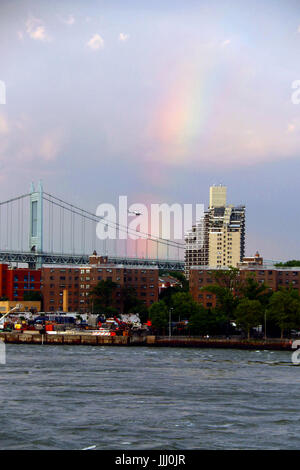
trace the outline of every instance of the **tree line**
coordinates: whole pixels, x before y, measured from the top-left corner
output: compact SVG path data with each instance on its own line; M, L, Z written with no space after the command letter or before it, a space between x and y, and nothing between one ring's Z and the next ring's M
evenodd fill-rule
M286 288L281 288L274 293L265 282L259 283L253 274L249 274L247 278L241 278L238 268L229 268L228 270L214 271L213 276L213 284L202 288L202 292L208 292L216 296L216 307L207 309L202 305L194 301L187 288L167 288L160 296L160 300L149 308L149 315L153 325L161 334L167 329L171 313L172 322L189 321L186 329L190 334L207 335L224 335L228 336L242 332L246 336L250 338L254 328L267 325L268 335L282 337L294 330L300 329L300 298L298 290L290 286Z
M189 283L181 272L172 272L172 276L177 278L180 283L176 286L163 289L159 296L158 302L153 303L149 309L138 297L134 288L126 286L119 288L117 284L111 280L100 281L92 290L89 296L90 312L103 314L107 317L118 315L117 302L123 313L139 313L142 323L151 320L154 332L158 334L168 334L170 316L173 326L172 335L181 332L196 335L224 335L228 336L242 333L249 338L255 333L255 328L267 325L268 336L277 337L287 335L293 330L300 330L300 296L298 290L290 286L273 292L265 282L258 283L254 274L250 274L245 278L241 278L239 270L233 267L226 270L212 272L213 283L208 286L203 287L200 291L214 294L216 298L216 308L206 308L201 304L195 301L189 291ZM40 293L29 293L27 300L40 300Z

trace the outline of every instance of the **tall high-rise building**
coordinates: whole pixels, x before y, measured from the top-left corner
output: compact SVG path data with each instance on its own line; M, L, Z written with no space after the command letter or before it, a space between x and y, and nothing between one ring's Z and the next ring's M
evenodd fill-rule
M227 192L227 187L222 185L214 185L210 187L209 206L209 208L223 207L226 206Z
M191 266L209 266L213 267L236 266L240 263L245 254L245 206L239 206L227 205L226 197L227 193L227 187L219 185L210 187L210 196L209 207L202 218L193 225L192 229L185 234L185 273L188 279Z
M189 271L192 266L204 265L208 265L209 257L209 213L206 211L202 217L193 225L191 230L187 231L185 235L185 276L189 279Z

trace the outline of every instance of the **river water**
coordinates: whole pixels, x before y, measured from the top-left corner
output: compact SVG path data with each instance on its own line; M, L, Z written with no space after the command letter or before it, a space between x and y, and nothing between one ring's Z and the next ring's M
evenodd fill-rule
M290 352L170 348L67 346L6 345L6 365L0 365L0 449L82 449L93 445L97 450L112 449L180 449L300 449L300 415L300 367L292 365Z

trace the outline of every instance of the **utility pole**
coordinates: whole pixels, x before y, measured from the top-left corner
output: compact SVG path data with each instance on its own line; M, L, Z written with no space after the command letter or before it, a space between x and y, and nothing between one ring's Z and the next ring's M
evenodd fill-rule
M171 337L171 315L173 308L170 308L169 311L169 340Z
M267 336L266 325L266 310L265 308L264 315L264 337L265 341L267 340Z

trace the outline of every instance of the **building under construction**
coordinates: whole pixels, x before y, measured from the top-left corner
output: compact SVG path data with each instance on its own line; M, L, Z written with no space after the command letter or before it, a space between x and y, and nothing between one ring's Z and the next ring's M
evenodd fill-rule
M191 230L186 233L185 238L185 274L188 279L191 266L208 266L213 267L236 266L242 261L245 253L245 206L239 206L227 205L227 187L220 185L210 187L210 196L209 207L200 220L196 221Z

